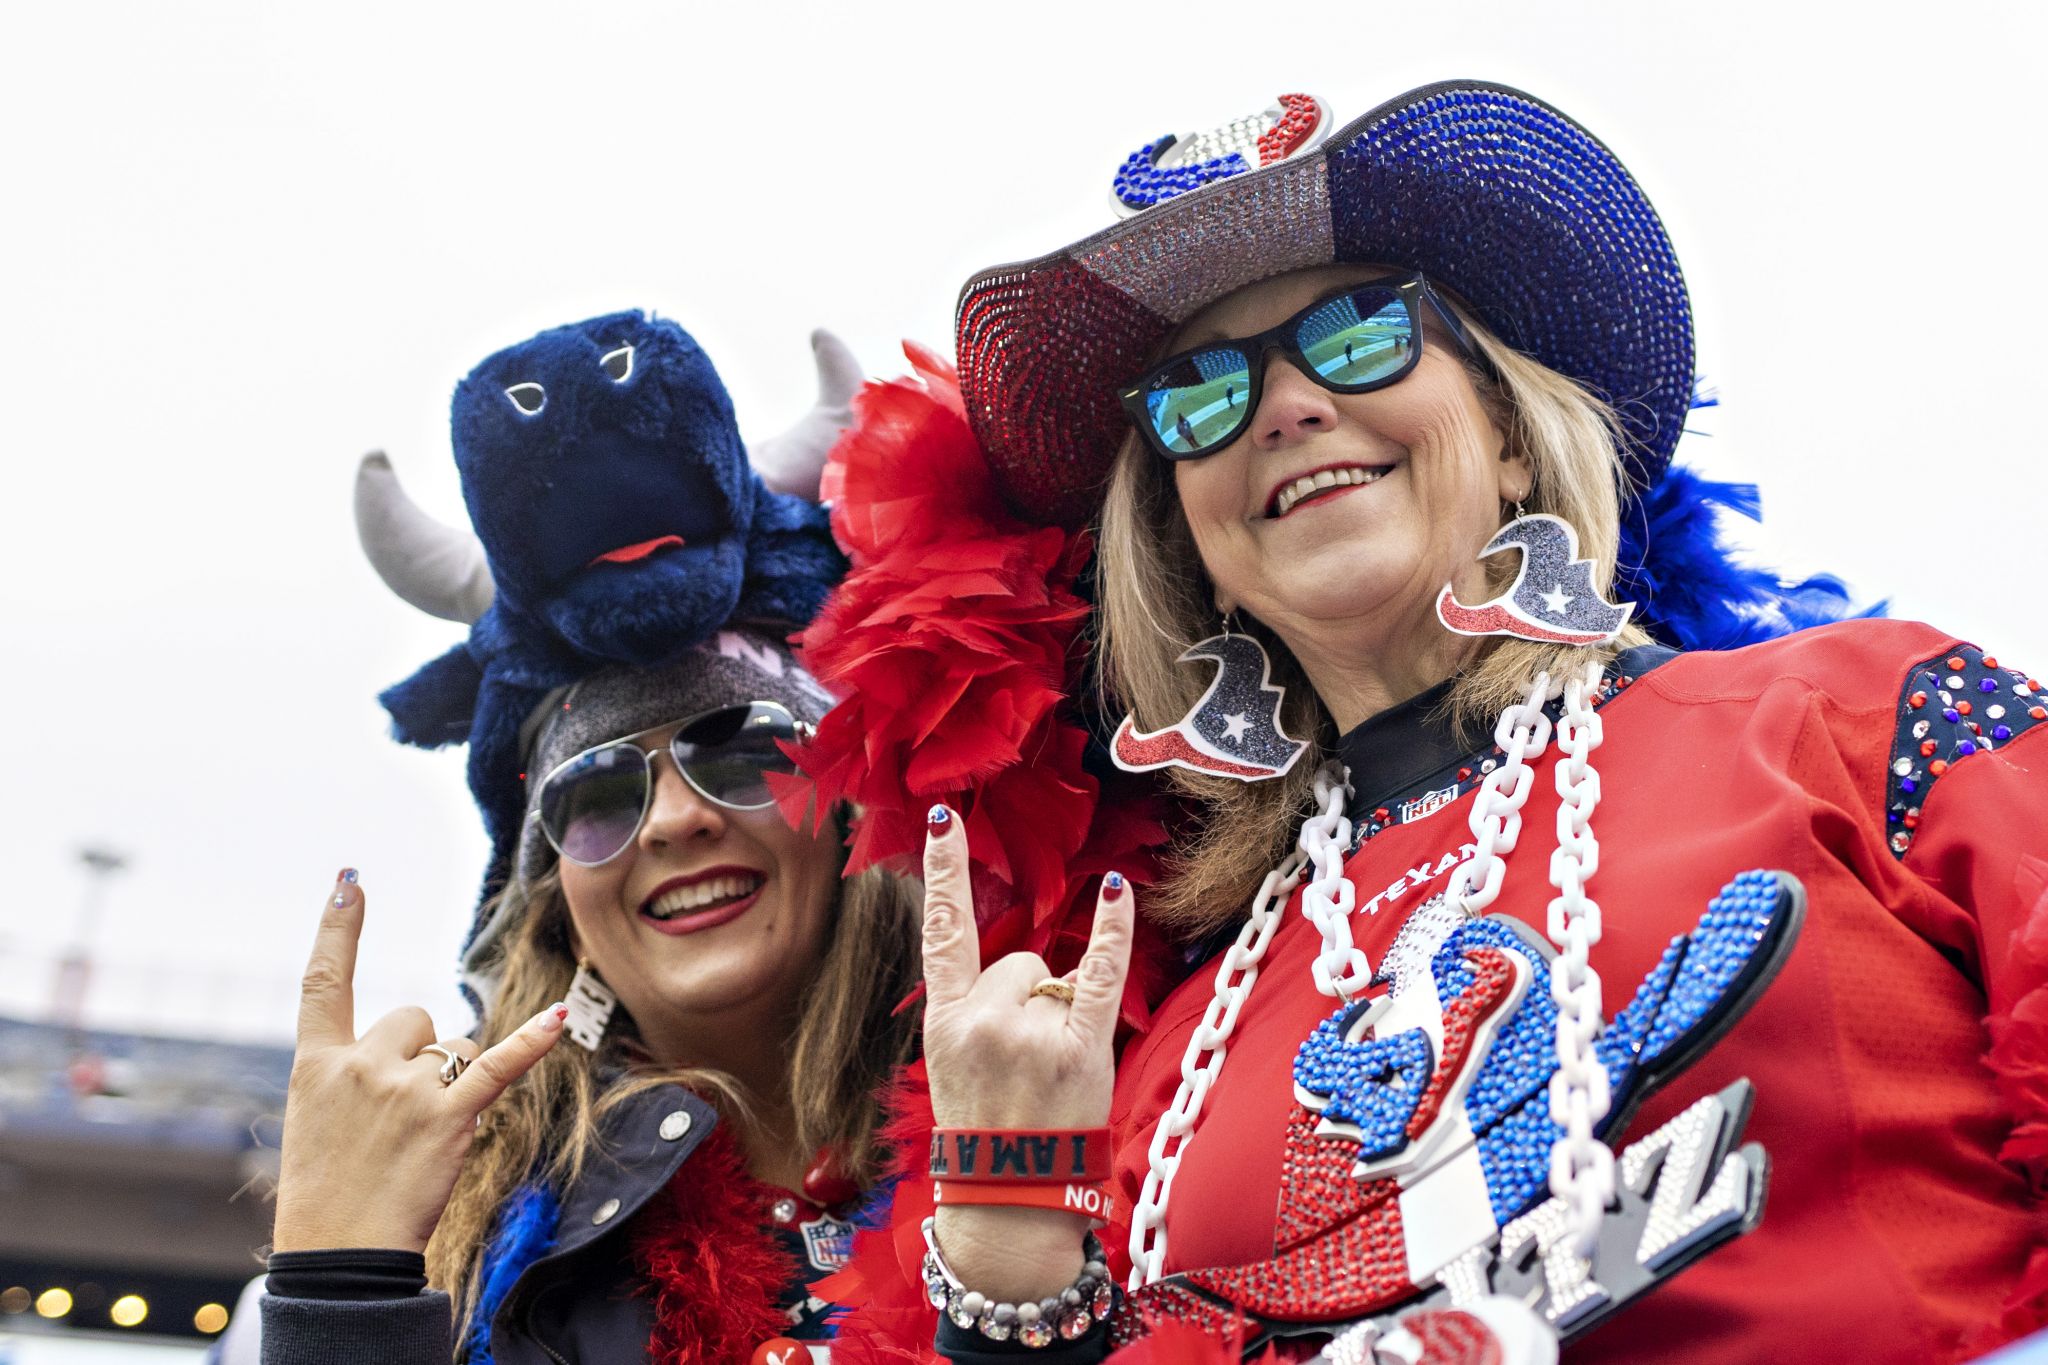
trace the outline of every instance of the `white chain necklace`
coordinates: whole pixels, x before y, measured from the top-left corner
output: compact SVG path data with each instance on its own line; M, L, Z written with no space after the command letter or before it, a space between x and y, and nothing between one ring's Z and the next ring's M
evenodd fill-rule
M1470 917L1477 917L1497 898L1505 877L1505 854L1514 850L1521 830L1521 811L1533 783L1534 773L1528 762L1539 758L1551 739L1552 725L1543 707L1557 694L1547 673L1539 673L1524 701L1506 707L1496 722L1494 737L1506 760L1485 776L1476 794L1468 823L1474 838L1474 852L1453 870L1446 894L1451 903Z
M1323 945L1311 968L1318 992L1349 1002L1372 980L1371 964L1353 942L1349 922L1356 892L1342 870L1352 825L1343 813L1350 794L1345 770L1331 762L1313 778L1317 812L1303 824L1296 851L1269 873L1253 901L1246 924L1218 966L1213 1000L1183 1053L1180 1088L1152 1134L1147 1175L1131 1215L1129 1289L1133 1292L1162 1278L1167 1239L1166 1216L1172 1183L1204 1102L1226 1059L1227 1045L1281 917L1280 911L1311 863L1315 873L1303 892L1302 913L1317 926ZM1598 847L1589 823L1599 798L1599 780L1586 757L1601 741L1601 721L1591 705L1602 681L1599 663L1564 685L1565 711L1559 726L1559 848L1552 858L1551 881L1562 893L1550 904L1549 934L1563 954L1552 966L1552 992L1559 1005L1557 1049L1560 1063L1550 1094L1553 1120L1566 1129L1551 1152L1551 1190L1573 1206L1580 1254L1589 1250L1613 1187L1612 1153L1593 1136L1592 1127L1609 1111L1608 1077L1593 1054L1592 1041L1600 1026L1601 990L1588 953L1600 934L1599 907L1584 895L1584 884L1598 868ZM1454 869L1446 895L1469 916L1477 916L1497 898L1505 875L1504 854L1514 849L1534 774L1529 764L1549 745L1552 726L1543 708L1559 692L1542 672L1523 701L1502 711L1494 736L1506 759L1479 784L1470 818L1475 851Z
M1557 815L1557 845L1550 862L1550 882L1561 893L1549 902L1546 930L1561 954L1550 965L1551 995L1558 1007L1556 1045L1559 1068L1552 1076L1549 1091L1551 1117L1564 1131L1550 1152L1550 1189L1573 1210L1575 1249L1582 1258L1590 1258L1615 1184L1613 1152L1594 1136L1593 1127L1610 1112L1610 1079L1592 1046L1602 1026L1602 984L1589 961L1590 947L1600 941L1602 924L1599 904L1584 894L1584 885L1597 871L1599 850L1589 822L1600 797L1600 779L1588 756L1602 741L1603 721L1591 703L1602 682L1599 664L1589 664L1583 676L1567 681L1556 740L1564 759L1555 768L1555 782L1561 801Z
M1186 1141L1192 1132L1208 1090L1224 1064L1227 1043L1244 1002L1258 976L1259 965L1281 920L1280 909L1298 884L1308 853L1297 852L1268 874L1253 902L1246 924L1218 966L1214 997L1190 1040L1181 1065L1182 1081L1172 1104L1158 1120L1149 1149L1149 1169L1132 1215L1130 1250L1133 1264L1128 1286L1133 1291L1160 1278L1166 1243L1165 1215L1170 1188ZM1326 769L1314 776L1320 819L1343 821L1346 786ZM1324 878L1323 866L1318 864L1318 879Z

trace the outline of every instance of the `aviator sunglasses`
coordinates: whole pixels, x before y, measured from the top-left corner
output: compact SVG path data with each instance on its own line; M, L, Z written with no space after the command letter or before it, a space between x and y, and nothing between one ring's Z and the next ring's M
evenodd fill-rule
M1423 349L1420 307L1427 303L1448 331L1455 346L1467 359L1479 358L1465 328L1419 272L1351 286L1319 300L1273 328L1251 336L1209 343L1165 360L1120 394L1126 412L1151 449L1170 462L1199 458L1223 448L1242 435L1259 403L1267 352L1277 350L1320 387L1341 394L1360 394L1393 384L1415 369Z
M733 811L761 810L773 804L765 774L796 771L781 745L808 738L814 730L778 702L756 701L726 706L686 718L666 745L646 749L631 736L593 747L566 760L542 778L532 818L562 859L590 868L610 861L633 844L652 802L655 757L665 746L686 783L707 801Z

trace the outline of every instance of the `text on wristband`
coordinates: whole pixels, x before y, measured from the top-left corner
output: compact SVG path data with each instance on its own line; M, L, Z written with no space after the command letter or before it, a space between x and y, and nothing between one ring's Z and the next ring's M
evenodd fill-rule
M929 1174L935 1179L1058 1183L1072 1181L1101 1181L1108 1176L1108 1129L1024 1131L937 1129L931 1139Z

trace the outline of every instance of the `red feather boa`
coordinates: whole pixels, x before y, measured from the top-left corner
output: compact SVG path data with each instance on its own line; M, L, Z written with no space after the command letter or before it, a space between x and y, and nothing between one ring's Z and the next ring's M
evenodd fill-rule
M793 1255L766 1227L766 1210L777 1193L751 1177L730 1128L721 1124L696 1150L674 1180L636 1216L630 1239L632 1262L655 1301L655 1326L647 1357L658 1365L744 1365L759 1344L785 1333L788 1325L776 1303L799 1272Z
M807 668L841 700L795 757L803 776L776 781L777 798L794 824L848 800L860 809L847 872L881 864L915 874L920 864L929 806L944 801L964 816L984 962L1018 951L1039 953L1057 973L1077 961L1088 940L1100 877L1115 868L1141 889L1157 879L1155 852L1167 835L1146 783L1117 774L1110 792L1082 766L1088 737L1068 700L1081 691L1088 606L1073 589L1093 549L1089 536L1031 524L1006 507L968 423L954 370L930 351L906 344L914 376L866 386L854 401L855 421L831 454L821 488L852 569L798 642ZM844 1307L833 1358L861 1365L932 1359L933 1316L921 1284L922 1221L933 1209L925 1165L932 1120L922 1062L903 1072L889 1100L885 1143L897 1156L890 1224L857 1234L850 1267L817 1286L816 1293ZM1125 1026L1142 1031L1176 974L1172 946L1140 917L1122 1009Z
M1986 1059L2013 1118L2013 1126L1999 1157L2021 1169L2035 1193L2048 1192L2048 859L2023 855L2014 876L2017 903L2031 906L2008 943L2005 973L2021 987L2010 1009L1985 1020L1991 1043ZM2037 1246L2003 1307L1999 1323L1967 1346L1971 1356L2048 1327L2048 1246Z
M922 1287L921 1264L924 1251L921 1224L935 1206L925 1169L933 1126L925 1064L920 1060L901 1070L885 1098L886 1123L879 1140L896 1155L897 1179L886 1224L856 1231L849 1265L813 1286L813 1293L846 1309L839 1317L833 1349L834 1365L900 1365L904 1361L941 1361L931 1348L936 1319Z
M1099 782L1082 767L1088 738L1066 701L1078 691L1086 652L1080 636L1091 609L1073 587L1092 550L1087 534L1031 525L1006 507L966 419L954 370L931 351L905 345L915 376L867 385L854 400L855 421L831 454L821 489L852 570L798 641L807 668L841 700L795 757L804 777L777 780L776 795L793 824L848 800L860 808L847 872L880 865L915 873L922 855L928 807L943 801L964 816L985 961L1013 951L1037 952L1063 971L1086 944L1100 875L1114 867L1140 886L1157 879L1152 851L1167 837L1148 794L1103 801ZM1142 1029L1167 983L1165 944L1142 923L1122 1014L1128 1026Z

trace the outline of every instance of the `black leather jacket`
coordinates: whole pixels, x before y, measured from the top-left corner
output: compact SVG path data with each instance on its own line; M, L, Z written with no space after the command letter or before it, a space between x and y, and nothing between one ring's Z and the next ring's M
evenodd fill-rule
M634 1098L606 1118L602 1151L562 1198L556 1241L549 1253L527 1268L493 1320L493 1355L498 1365L567 1365L571 1362L627 1362L644 1360L654 1325L652 1301L635 1287L623 1230L642 1206L665 1186L714 1129L719 1119L707 1103L680 1087L662 1086ZM448 1294L430 1289L412 1298L359 1300L299 1299L265 1294L261 1300L262 1365L448 1365L454 1355L452 1311Z

